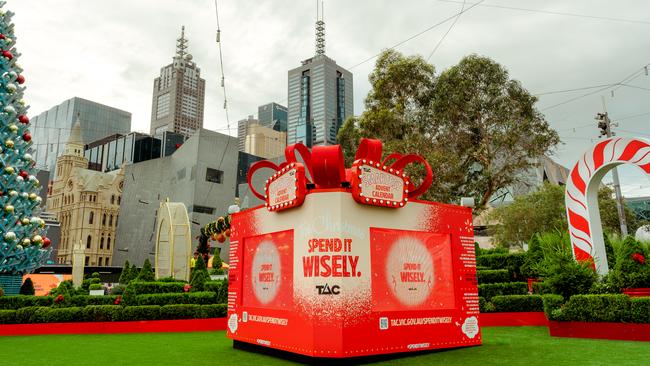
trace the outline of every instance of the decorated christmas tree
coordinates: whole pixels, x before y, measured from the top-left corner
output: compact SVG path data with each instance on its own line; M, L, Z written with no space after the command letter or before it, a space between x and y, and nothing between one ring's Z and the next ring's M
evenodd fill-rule
M22 68L16 63L19 55L15 47L14 25L10 22L14 13L4 10L5 1L0 1L0 232L0 286L4 287L6 294L16 294L22 282L22 275L31 272L45 262L49 255L50 240L44 236L45 221L37 216L40 210L41 199L38 194L40 190L40 184L36 177L35 163L30 153L32 144L26 103L23 99L25 78L22 74Z

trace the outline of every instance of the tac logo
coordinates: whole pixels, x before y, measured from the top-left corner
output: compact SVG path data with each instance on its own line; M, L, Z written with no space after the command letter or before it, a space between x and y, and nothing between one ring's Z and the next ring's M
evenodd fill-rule
M323 285L317 285L316 288L318 292L319 295L339 295L340 293L340 286L336 285L330 287L327 283Z

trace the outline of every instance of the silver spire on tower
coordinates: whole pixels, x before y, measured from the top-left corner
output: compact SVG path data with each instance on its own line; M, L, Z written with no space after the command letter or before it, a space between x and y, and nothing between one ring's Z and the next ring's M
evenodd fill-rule
M324 11L324 6L322 0L316 0L317 19L315 24L316 26L316 55L325 55L325 34Z
M181 31L181 37L177 39L176 48L176 55L181 58L185 57L186 51L185 51L188 47L187 45L188 41L185 37L184 32L185 28L183 24Z

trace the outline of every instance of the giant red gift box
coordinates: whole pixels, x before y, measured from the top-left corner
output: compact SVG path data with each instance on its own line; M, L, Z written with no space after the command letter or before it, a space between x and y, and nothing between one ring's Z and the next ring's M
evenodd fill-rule
M300 144L287 147L287 162L279 166L265 160L250 168L249 179L259 168L270 168L276 171L266 183L265 194L253 192L268 202L263 206L234 214L231 228L228 306L228 336L232 339L309 356L337 358L480 345L479 311L471 208L415 200L431 183L431 168L418 156L393 154L381 163L381 143L375 140L362 140L355 163L349 170L344 168L340 146L315 147L311 152ZM425 164L427 176L419 187L415 187L402 169L413 161ZM295 151L301 152L304 163L298 163Z

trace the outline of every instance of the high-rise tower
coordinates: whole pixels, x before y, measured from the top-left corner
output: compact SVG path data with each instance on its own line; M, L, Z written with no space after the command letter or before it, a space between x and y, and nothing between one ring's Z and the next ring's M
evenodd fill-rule
M322 2L317 0L316 41L315 56L303 61L301 66L288 71L288 144L302 142L308 146L336 144L336 139L338 131L345 119L353 115L353 78L351 73L337 64L334 60L325 55L325 27Z
M205 80L200 77L200 68L192 61L192 55L186 52L188 42L184 34L185 27L183 25L181 34L176 43L176 53L171 64L161 68L160 75L154 82L150 133L155 136L159 136L165 131L176 132L188 137L199 129L203 127L204 101L205 95Z

